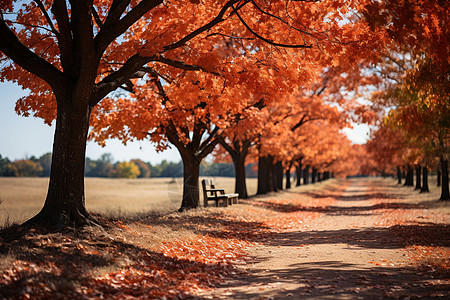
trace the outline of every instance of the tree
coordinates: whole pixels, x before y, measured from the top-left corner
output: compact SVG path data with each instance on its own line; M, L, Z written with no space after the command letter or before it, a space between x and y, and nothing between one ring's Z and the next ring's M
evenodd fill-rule
M22 177L35 177L40 176L43 170L42 166L37 162L28 159L26 160L17 160L9 164L8 168L12 171L13 175L13 176Z
M113 161L114 161L111 153L105 153L97 160L86 159L87 164L86 171L86 176L89 177L111 177L114 169Z
M211 59L216 37L228 36L234 37L236 32L240 39L250 39L276 47L307 48L320 44L321 48L330 50L325 59L331 62L336 60L335 54L340 53L339 59L347 59L361 49L353 39L358 34L357 40L372 40L365 24L355 31L354 22L343 25L339 23L349 10L360 6L359 0L344 5L339 1L327 1L316 3L305 1L279 1L275 2L238 0L220 1L194 1L190 0L171 2L161 0L123 1L118 0L102 1L46 1L42 0L19 2L8 0L2 2L0 22L0 49L3 61L10 59L1 71L2 78L16 82L23 87L31 90L30 94L18 101L16 110L24 115L34 114L45 119L48 124L56 118L56 123L49 188L43 209L26 224L40 224L48 226L85 225L94 220L86 211L84 193L84 164L89 121L92 111L104 97L122 87L128 91L132 79L145 77L148 71L164 71L171 68L194 71L215 71ZM380 39L373 39L374 44L382 43ZM343 45L356 46L343 49Z
M370 3L366 8L365 16L371 25L385 31L395 43L389 50L393 52L407 49L406 55L399 56L403 59L408 57L412 62L408 68L402 68L401 76L394 86L386 95L395 109L391 111L389 116L397 126L406 132L409 137L416 140L416 144L421 150L425 161L429 161L430 148L434 148L434 156L439 157L442 172L446 173L447 179L446 184L442 186L441 201L450 199L448 180L448 170L449 112L449 85L450 63L448 59L450 51L449 16L450 5L449 1L437 1L425 0L423 1L382 1Z
M51 160L52 154L50 153L46 153L39 158L39 162L41 165L43 170L41 175L45 177L47 177L50 175L51 167Z
M0 176L13 176L13 174L11 174L11 171L9 167L10 161L7 157L3 158L0 154Z
M234 14L241 8L238 0L222 3L209 3L202 5L193 1L179 1L175 4L149 0L137 1L26 1L16 15L11 13L16 7L13 1L2 1L0 24L0 49L3 61L7 56L14 62L2 69L2 77L17 82L25 88L31 88L31 94L18 102L17 109L27 115L29 110L35 111L35 115L43 118L49 123L56 118L56 124L49 189L44 206L38 215L27 224L42 224L50 226L85 225L94 219L86 212L84 201L84 167L86 140L89 126L89 118L92 110L105 96L128 83L131 78L142 75L142 67L155 64L166 65L189 70L202 70L200 66L176 59L188 54L182 46L189 45L192 39L225 20L230 14ZM180 17L180 10L194 12ZM178 28L175 33L168 28ZM147 30L141 30L145 24Z
M121 178L126 178L133 179L137 178L140 174L140 172L138 166L132 162L122 162L116 164L114 174L113 172L114 177Z
M150 168L149 168L148 164L139 159L134 159L130 161L135 164L139 169L139 173L138 178L149 178L151 174Z

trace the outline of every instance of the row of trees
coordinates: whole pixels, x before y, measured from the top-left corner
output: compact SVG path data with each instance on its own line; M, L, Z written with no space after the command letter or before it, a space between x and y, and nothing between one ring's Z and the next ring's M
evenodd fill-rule
M448 162L450 155L450 36L449 28L450 18L450 5L448 1L423 1L419 4L406 1L394 4L375 4L380 14L372 16L372 23L386 24L393 42L384 52L382 61L374 71L383 79L378 90L372 94L371 101L378 106L380 112L378 128L372 133L371 139L368 143L368 148L379 168L386 172L397 173L399 184L404 176L406 186L414 186L414 168L416 175L415 188L422 192L428 192L428 174L430 169L437 170L438 182L441 186L441 200L450 200L449 187ZM420 19L420 22L412 22L411 19ZM403 32L400 28L407 28L407 33Z
M107 153L102 155L97 161L86 157L85 166L85 177L130 178L171 177L183 177L183 166L181 162L168 162L164 160L159 164L153 165L149 162L145 162L139 159L134 159L128 162L114 162L112 155ZM33 156L27 159L23 159L11 161L7 158L3 158L0 154L0 176L21 177L47 177L50 175L51 161L51 153L47 153L38 158ZM202 162L200 170L201 176L215 176L234 177L234 170L232 164L228 163L212 163ZM251 177L256 177L250 165L246 173Z
M258 193L263 194L279 188L283 172L288 175L294 166L298 172L342 175L359 173L362 159L367 156L365 148L352 145L340 130L354 121L372 122L378 114L359 100L369 88L379 84L383 78L368 70L401 40L400 30L407 28L408 42L419 50L424 43L416 21L440 8L447 9L449 4L439 1L381 1L360 0L348 1L333 0L313 1L283 0L278 1L248 0L159 1L151 0L67 1L51 0L17 1L2 1L0 25L1 76L31 91L17 102L16 111L25 116L32 115L43 118L47 123L56 122L49 188L43 210L27 224L51 226L83 225L95 220L86 211L84 203L84 183L86 139L90 138L104 145L107 138L118 138L125 142L135 139L152 141L161 151L170 146L179 150L183 165L184 188L180 211L199 206L198 179L202 160L214 151L217 159L232 161L236 174L236 190L243 197L247 196L245 184L245 164L258 163ZM417 13L417 18L401 17L406 24L389 19L404 15L398 7ZM432 33L437 32L433 26L443 26L438 19L425 22Z

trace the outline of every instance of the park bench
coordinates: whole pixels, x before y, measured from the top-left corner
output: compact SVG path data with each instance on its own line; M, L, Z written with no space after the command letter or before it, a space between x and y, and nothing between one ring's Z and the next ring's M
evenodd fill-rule
M209 201L214 201L216 206L217 207L222 206L226 207L226 206L238 203L239 194L236 193L228 194L225 193L224 189L220 189L216 188L212 180L208 180L204 179L202 183L204 202L204 206L207 207Z

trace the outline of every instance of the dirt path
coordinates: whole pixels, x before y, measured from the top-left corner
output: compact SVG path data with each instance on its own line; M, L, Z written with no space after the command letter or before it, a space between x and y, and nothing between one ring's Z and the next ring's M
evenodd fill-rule
M421 271L414 267L406 249L409 235L421 242L414 244L431 245L426 234L444 230L444 237L448 232L449 227L433 220L436 210L442 211L442 204L437 208L424 196L418 200L409 196L414 194L408 189L395 186L395 182L378 179L364 180L350 180L342 191L330 190L313 191L308 194L316 198L325 197L335 198L336 202L322 211L321 217L313 220L307 229L283 232L271 235L269 239L259 242L257 246L251 250L252 259L244 268L248 275L225 283L224 286L204 295L206 299L218 298L225 299L352 299L411 298L450 297L450 281L448 275L425 270ZM437 241L438 246L449 247L448 241ZM424 235L423 239L415 234L410 234L414 230ZM442 214L444 220L448 220L448 210Z

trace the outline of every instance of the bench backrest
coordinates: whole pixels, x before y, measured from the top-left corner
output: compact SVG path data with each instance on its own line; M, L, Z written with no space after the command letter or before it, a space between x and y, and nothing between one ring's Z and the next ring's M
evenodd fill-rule
M208 197L207 189L210 189L211 183L211 181L206 179L204 179L201 181L202 185L203 195L204 199L207 199Z

